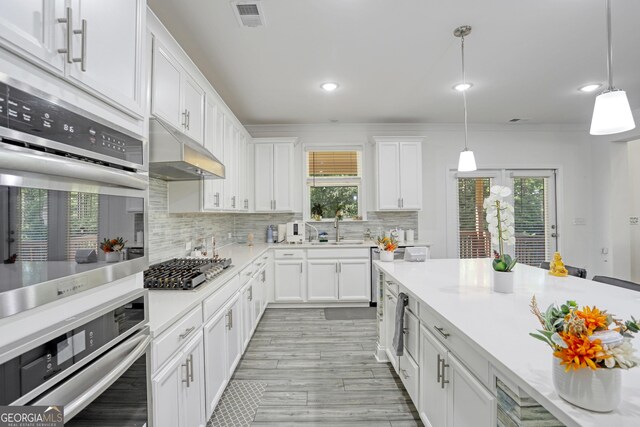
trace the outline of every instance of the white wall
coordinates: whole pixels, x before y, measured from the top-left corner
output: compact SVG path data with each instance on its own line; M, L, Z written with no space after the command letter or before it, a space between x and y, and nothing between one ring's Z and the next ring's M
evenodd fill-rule
M592 212L592 162L591 139L586 129L566 126L542 126L519 124L515 125L488 126L470 125L469 146L474 150L479 168L528 168L535 167L558 168L560 172L558 187L559 208L558 229L563 257L568 264L585 267L590 270L595 257L591 235L596 220ZM301 139L296 151L299 161L295 183L302 182L302 145L307 143L320 144L353 143L365 144L365 175L369 209L373 209L374 172L372 136L424 136L423 159L423 210L419 216L419 237L431 241L433 257L445 257L447 237L446 180L447 171L456 167L458 154L463 144L462 126L457 125L330 124L326 125L284 125L246 126L253 137L296 136ZM585 219L585 225L572 225L576 217ZM301 206L300 194L296 191L297 207Z

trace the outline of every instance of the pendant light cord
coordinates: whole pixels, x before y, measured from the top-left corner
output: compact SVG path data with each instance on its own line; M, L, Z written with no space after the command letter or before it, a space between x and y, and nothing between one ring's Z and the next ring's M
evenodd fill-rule
M616 90L613 85L612 60L612 43L611 8L611 0L606 0L607 29L607 43L608 41L607 50L607 67L608 83L608 87L607 91L612 91Z
M464 112L464 119L465 147L464 151L468 151L467 141L468 139L468 121L466 91L466 89L462 91L463 98ZM462 73L463 81L463 85L466 85L465 61L464 48L464 35L462 35L461 38Z

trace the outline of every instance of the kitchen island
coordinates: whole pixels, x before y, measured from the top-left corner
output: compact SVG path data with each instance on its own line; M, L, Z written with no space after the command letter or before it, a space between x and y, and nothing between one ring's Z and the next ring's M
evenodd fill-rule
M561 278L550 276L547 271L519 264L514 271L515 292L511 294L493 293L491 259L465 260L445 259L414 263L398 261L389 263L376 261L377 268L383 274L381 284L381 300L387 300L379 314L385 319L380 330L378 358L383 359L386 354L393 358L388 330L392 316L384 310L392 310L387 302L394 300L393 293L404 292L410 296L409 311L417 311L413 317L419 319L420 347L412 350L411 346L412 338L406 339L406 348L419 354L410 359L411 365L416 364L417 385L412 397L424 421L436 427L443 421L451 425L452 410L447 405L465 405L465 402L440 401L441 407L433 408L439 402L433 399L425 400L423 395L431 392L429 385L421 383L429 379L428 371L437 361L424 360L430 348L428 343L433 341L436 348L452 354L454 368L459 361L468 378L479 384L478 393L488 393L480 402L486 402L485 407L479 406L492 421L479 418L473 425L519 425L504 423L495 404L502 399L499 384L508 386L518 400L531 402L532 398L562 423L569 426L640 426L640 367L623 372L622 404L612 413L595 413L578 408L561 399L555 392L552 382L552 354L549 347L530 336L540 325L528 308L534 293L542 310L552 303L563 303L567 300L575 300L580 305L596 305L624 319L640 315L640 292L625 289L574 277ZM392 361L402 378L410 378L405 383L411 395L411 370L407 371L402 365L407 356ZM556 425L551 418L537 424L531 424L531 417L526 425ZM440 351L437 362L439 389L441 358ZM409 333L416 333L415 328L408 322ZM445 382L441 384L442 390L453 385ZM477 407L472 405L466 412L472 412ZM465 425L459 420L452 425ZM428 412L434 413L435 423ZM640 347L637 339L633 346Z

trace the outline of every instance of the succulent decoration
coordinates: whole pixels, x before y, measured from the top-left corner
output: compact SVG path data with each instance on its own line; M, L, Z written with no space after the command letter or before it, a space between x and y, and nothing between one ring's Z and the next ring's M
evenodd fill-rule
M511 188L496 185L491 187L489 196L484 201L483 207L486 209L486 219L491 237L492 245L497 246L498 250L494 250L493 270L503 272L510 272L515 266L517 262L517 258L513 259L510 255L505 253L504 248L505 243L515 245L514 214L514 209L512 205L504 199L511 195Z

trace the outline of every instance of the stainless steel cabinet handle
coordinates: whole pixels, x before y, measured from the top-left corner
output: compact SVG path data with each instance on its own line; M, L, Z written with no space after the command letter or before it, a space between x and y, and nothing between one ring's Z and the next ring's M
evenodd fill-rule
M266 272L264 269L262 272L262 282L264 283L266 280Z
M236 196L232 196L232 208L236 208Z
M57 22L67 24L66 38L65 43L65 48L57 49L58 53L62 53L66 54L67 63L71 64L73 63L72 56L73 31L72 20L72 9L68 6L65 11L65 18L58 18Z
M184 331L183 333L179 335L179 338L182 339L186 338L189 334L195 330L195 326L192 326Z
M249 203L248 199L245 199L244 202L244 209L248 209L249 207Z
M303 271L303 265L304 264L300 263L300 272L302 275Z
M233 327L233 309L230 309L227 313L227 327L230 331Z
M215 201L214 202L215 206L218 207L220 206L220 194L221 193L217 192L214 197Z
M403 369L401 369L401 372L404 378L407 379L410 377L407 373L407 371Z
M398 206L400 209L401 205L401 200L402 199L398 198Z
M86 73L86 67L87 45L87 21L83 18L80 30L73 30L73 34L81 34L81 56L78 58L73 58L71 62L80 62L82 71Z
M186 130L187 126L186 124L187 116L187 111L186 109L182 112L183 120L182 125L185 130Z
M405 334L405 335L409 332L408 328L403 328L403 334Z
M335 272L338 273L338 263L336 263L335 266Z
M401 200L401 208L405 207L404 206L404 202L403 198L399 199Z
M252 301L253 299L253 287L250 287L249 290L249 301Z
M341 273L341 269L342 265L341 263L338 263L339 273Z
M290 253L287 253L283 254L283 256L293 256L296 254Z
M441 360L442 360L439 354L437 354L437 383L441 383L440 382L442 378L441 367Z
M188 359L187 360L187 372L190 383L193 383L194 381L193 362L193 354L190 354Z
M187 110L186 121L187 125L186 123L187 130L190 130L190 112L191 111Z
M442 357L441 362L442 366L441 387L443 389L445 388L445 384L449 384L449 380L446 380L445 377L445 369L449 367L449 365L445 363L444 357L443 359Z
M446 339L450 336L450 334L446 332L444 332L444 328L442 327L438 327L434 325L434 329L442 336Z
M185 368L186 378L181 381L184 383L186 383L187 387L187 389L190 385L189 369L188 362L188 358L185 363L180 366Z
M272 209L277 210L277 201L275 200L273 201L274 207L274 208Z

